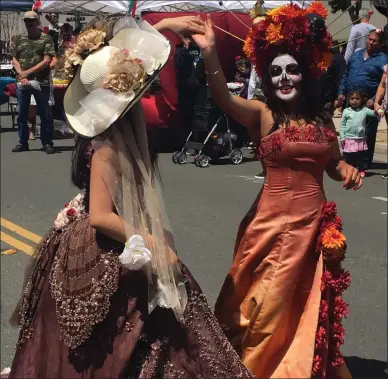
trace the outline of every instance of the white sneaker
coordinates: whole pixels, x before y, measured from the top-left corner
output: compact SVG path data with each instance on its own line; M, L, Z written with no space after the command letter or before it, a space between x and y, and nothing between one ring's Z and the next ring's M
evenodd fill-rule
M255 179L260 180L264 180L265 178L265 174L263 170L262 172L256 175L255 174Z

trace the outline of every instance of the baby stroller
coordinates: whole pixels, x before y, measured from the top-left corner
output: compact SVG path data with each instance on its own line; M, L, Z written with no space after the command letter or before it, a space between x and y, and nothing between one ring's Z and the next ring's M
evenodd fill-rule
M195 154L194 162L197 167L207 167L211 160L217 160L221 158L228 157L233 165L237 165L241 163L243 159L243 153L241 147L238 143L238 136L231 131L228 118L226 114L218 115L219 111L213 107L209 92L207 91L208 100L205 105L194 105L195 112L194 113L193 127L181 151L174 151L172 158L174 164L182 164L186 163L191 151ZM194 135L198 139L204 135L204 142L196 142L192 141ZM216 131L223 126L223 131Z

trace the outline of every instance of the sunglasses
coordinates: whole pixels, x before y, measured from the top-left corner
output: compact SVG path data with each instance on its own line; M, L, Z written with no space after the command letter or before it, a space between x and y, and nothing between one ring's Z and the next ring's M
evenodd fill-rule
M300 75L301 73L301 71L299 65L294 63L293 63L286 65L286 73L290 75ZM270 74L272 77L276 77L281 75L283 71L282 67L281 67L277 65L272 65L270 68Z

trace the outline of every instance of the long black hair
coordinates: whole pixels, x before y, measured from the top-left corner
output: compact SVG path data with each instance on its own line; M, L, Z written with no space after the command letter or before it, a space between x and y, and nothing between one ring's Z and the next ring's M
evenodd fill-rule
M89 191L90 181L90 168L92 149L91 144L93 139L77 135L75 138L75 146L72 153L71 170L71 180L73 184L81 190ZM158 161L158 150L157 145L154 140L149 138L148 144L152 167L155 173L158 174L157 159ZM130 123L132 118L131 111L128 111L123 117L127 118ZM109 134L109 128L105 133ZM138 141L136 141L136 142L138 146Z
M322 101L321 90L321 82L312 76L311 71L302 58L294 57L298 63L302 74L301 89L300 93L298 115L303 118L308 122L312 122L319 126L322 126L330 122L331 118L328 112L324 109L324 105ZM270 72L270 67L271 63L275 57L268 59L268 71L262 76L262 89L266 98L266 102L273 115L274 121L274 130L283 125L289 125L290 121L285 102L279 100L275 93ZM288 51L277 55L278 56L289 54Z

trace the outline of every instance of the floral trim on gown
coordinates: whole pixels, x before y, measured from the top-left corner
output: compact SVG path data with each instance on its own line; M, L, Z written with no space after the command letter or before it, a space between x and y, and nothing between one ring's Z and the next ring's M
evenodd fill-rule
M142 271L129 271L120 265L117 257L123 251L123 246L98 233L90 226L85 195L80 194L68 204L58 215L51 230L37 251L36 262L19 305L21 330L9 378L210 378L255 378L245 366L227 339L207 303L206 298L186 267L180 263L188 295L188 301L185 311L185 325L178 324L171 309L157 308L149 316L147 299L148 289L146 276ZM97 270L99 281L87 279Z
M337 140L336 133L326 128L312 125L280 127L262 139L258 151L266 173L265 183L256 200L240 225L237 237L233 262L216 303L215 313L228 337L246 365L257 377L276 378L331 378L345 372L345 365L339 349L344 337L344 330L340 321L349 314L340 294L349 286L350 276L340 265L346 247L345 238L341 232L342 222L336 213L335 204L326 200L323 185L323 173L331 158L334 144Z
M334 378L339 377L338 372L345 363L342 355L340 351L340 347L344 342L345 330L341 323L343 318L347 317L349 313L347 304L342 300L342 293L350 286L351 280L350 273L341 268L341 261L345 259L346 243L346 238L342 233L342 219L337 214L337 208L335 202L327 202L324 207L322 217L319 234L317 240L316 250L317 254L323 256L324 268L321 285L322 296L319 315L315 346L312 376L314 378L324 378L322 377Z

